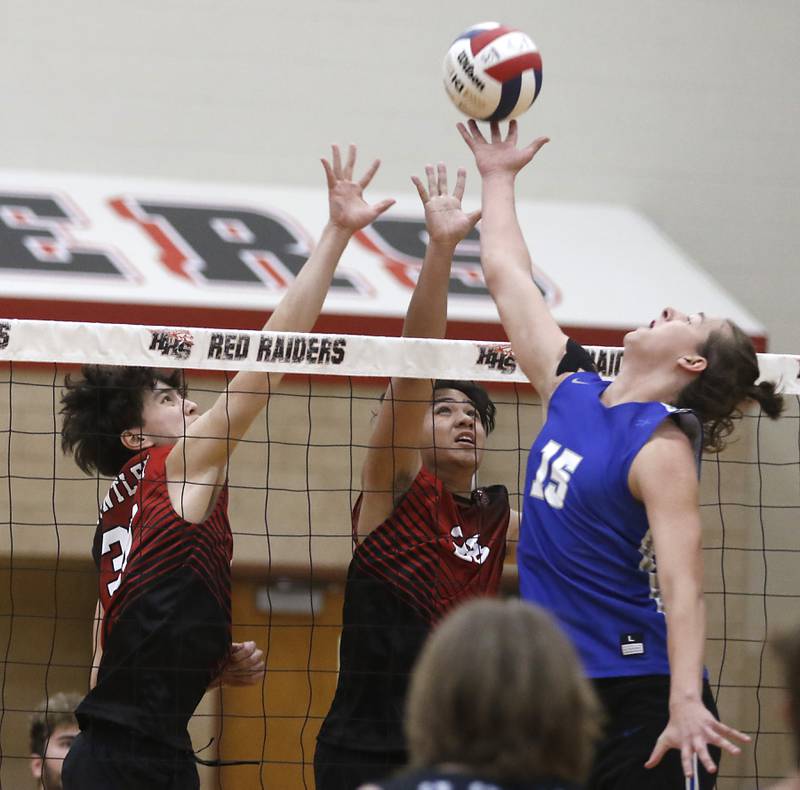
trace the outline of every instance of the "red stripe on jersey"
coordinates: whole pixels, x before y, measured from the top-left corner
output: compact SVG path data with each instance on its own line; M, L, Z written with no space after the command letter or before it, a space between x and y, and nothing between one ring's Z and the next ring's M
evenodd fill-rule
M514 28L500 26L495 28L479 33L470 39L470 45L473 56L477 55L483 48L501 36L507 33L516 31Z
M540 53L536 52L532 52L512 58L486 69L485 73L501 82L504 82L518 76L527 69L532 69L536 71L541 71L542 67L542 62Z
M120 474L126 481L124 496L120 497L123 487L115 483L116 491L109 494L110 507L101 514L95 544L98 548L100 577L100 596L105 612L104 635L108 633L124 610L146 591L152 589L182 567L190 568L212 594L224 612L230 612L230 561L232 554L232 537L227 516L227 488L221 490L211 516L202 524L194 524L180 518L172 507L167 488L165 464L170 447L149 448L130 461ZM134 479L131 470L136 465L143 465L142 479Z
M423 469L389 518L376 528L356 549L356 555L364 569L392 585L395 591L432 622L460 601L471 596L497 593L505 550L505 538L510 514L507 493L501 486L479 491L470 502L459 503L429 471ZM353 511L353 525L357 524L360 498Z

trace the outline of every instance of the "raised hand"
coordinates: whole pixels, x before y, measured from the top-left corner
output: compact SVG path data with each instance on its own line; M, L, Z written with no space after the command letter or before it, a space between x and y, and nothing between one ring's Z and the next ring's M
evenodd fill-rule
M497 174L515 175L530 162L539 150L550 140L546 137L539 137L526 147L521 148L517 147L517 124L515 120L510 120L507 136L503 141L498 122L492 122L490 128L490 141L487 141L474 120L469 120L467 129L461 122L457 126L459 132L474 155L479 172L483 178Z
M693 755L697 755L700 761L709 773L714 774L717 769L707 747L709 742L734 755L738 755L742 750L731 741L750 742L749 736L716 720L700 701L691 701L671 710L670 719L666 727L659 737L644 768L653 768L659 763L667 751L674 748L679 750L685 776L690 777L693 772Z
M372 205L368 204L363 198L363 193L380 166L380 160L375 160L361 179L357 181L352 180L356 157L356 146L351 144L348 148L347 159L343 166L339 146L334 144L332 148L332 163L325 158L321 160L326 176L329 193L330 223L336 227L351 234L368 225L395 203L392 199L384 200Z
M427 190L418 177L412 175L412 181L417 189L425 210L426 225L431 243L445 244L454 247L462 241L479 220L481 215L480 209L468 214L461 209L461 202L463 197L466 177L466 171L461 168L457 171L456 185L452 195L448 194L447 169L442 162L435 167L427 164L425 168L428 184Z
M229 656L213 686L221 685L239 687L254 685L263 679L265 672L264 653L253 641L240 643L233 642Z

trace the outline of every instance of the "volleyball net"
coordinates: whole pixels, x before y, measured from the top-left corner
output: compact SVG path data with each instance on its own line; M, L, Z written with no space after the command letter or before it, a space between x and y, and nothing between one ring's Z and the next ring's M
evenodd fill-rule
M60 450L60 399L65 375L83 364L141 365L185 370L190 391L202 410L210 406L234 372L245 369L288 374L234 455L229 469L230 516L234 537L233 592L234 640L254 639L267 655L267 672L261 686L208 693L192 722L193 742L201 757L254 763L202 769L204 787L313 787L314 739L335 691L344 576L353 551L349 515L359 492L360 473L376 404L389 376L483 381L498 408L495 432L489 437L479 483L504 482L516 507L520 507L528 449L541 424L541 408L505 343L8 320L0 323L0 785L21 786L28 780L28 721L35 706L58 691L87 691L97 579L90 552L99 508L110 481L86 476ZM780 421L768 421L756 408L746 411L732 442L722 454L704 459L701 491L708 618L707 665L724 722L753 734L753 743L739 759L724 758L718 786L723 790L766 786L791 767L792 746L782 712L781 677L767 643L774 630L800 622L800 575L796 571L800 542L800 360L793 356L759 355L763 378L779 381L788 405ZM622 358L621 349L589 348L602 375L615 376ZM505 587L513 595L515 568L507 563Z

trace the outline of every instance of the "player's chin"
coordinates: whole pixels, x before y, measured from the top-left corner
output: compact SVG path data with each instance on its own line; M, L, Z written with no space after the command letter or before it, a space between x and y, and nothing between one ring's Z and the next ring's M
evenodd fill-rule
M448 455L454 463L461 467L472 467L477 468L480 464L483 453L483 449L470 445L458 445L449 451Z
M648 329L645 327L640 327L626 333L623 337L623 345L627 346L632 343L635 343L641 340L643 335Z

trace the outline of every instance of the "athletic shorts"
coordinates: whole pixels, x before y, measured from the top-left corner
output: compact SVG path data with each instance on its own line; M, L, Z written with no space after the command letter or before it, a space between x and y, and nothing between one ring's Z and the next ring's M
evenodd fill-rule
M683 790L685 780L679 751L674 749L667 752L655 768L645 770L644 766L669 719L669 698L670 676L656 676L598 679L593 683L607 715L603 738L598 747L590 779L586 786L590 790ZM698 761L700 790L711 790L715 785L717 775L709 775ZM708 683L704 681L702 700L707 709L718 719L718 712ZM709 752L715 763L719 765L721 750L709 744Z
M63 764L62 775L63 790L164 790L199 790L199 779L196 765L191 752L181 752L117 725L97 721L90 728L82 731L74 741Z
M406 766L407 756L405 752L380 752L350 749L317 741L314 759L314 770L316 790L353 790L363 784L382 780L392 776Z

